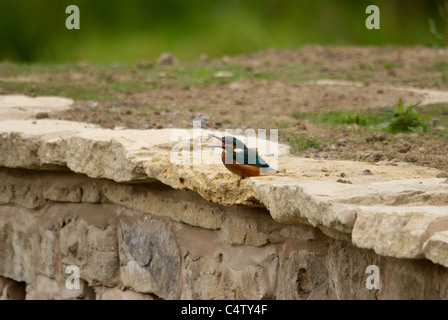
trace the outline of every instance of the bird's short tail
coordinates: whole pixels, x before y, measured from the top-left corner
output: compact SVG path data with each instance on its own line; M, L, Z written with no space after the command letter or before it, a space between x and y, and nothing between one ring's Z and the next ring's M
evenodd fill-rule
M263 175L271 175L275 174L280 173L280 171L273 168L269 166L270 167L262 168L260 170L260 174Z

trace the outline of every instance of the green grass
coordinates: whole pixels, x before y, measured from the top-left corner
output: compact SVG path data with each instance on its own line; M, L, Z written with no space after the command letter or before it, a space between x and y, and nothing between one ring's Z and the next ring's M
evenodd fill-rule
M320 141L313 137L307 137L302 135L300 136L294 136L294 137L290 139L290 145L292 152L301 151L311 148L313 148L317 149L320 147L321 143Z
M389 108L385 110L389 113L388 120L379 125L379 129L380 128L387 130L393 133L404 132L415 132L421 129L426 133L428 128L429 122L429 118L431 114L422 115L416 108L420 103L408 106L404 106L401 97L393 108Z
M158 106L151 105L147 105L145 106L139 106L135 107L136 114L139 116L144 116L151 115L155 112L153 111L158 111L162 109Z
M441 72L442 74L442 82L445 83L443 84L447 86L448 84L448 80L447 69L448 68L444 67Z
M280 122L276 122L276 127L279 128L284 129L288 128L292 126L292 123L289 121L278 121Z
M316 124L322 124L336 126L347 124L356 124L360 126L367 127L374 127L376 126L385 120L385 116L384 112L376 110L367 110L366 112L346 111L342 111L337 111L318 112L308 113L293 113L292 116L296 119L307 119Z
M122 81L118 80L121 76L132 74L131 67L127 66L90 65L62 64L32 64L0 63L0 85L2 88L12 92L18 92L29 95L53 95L64 96L76 99L85 100L116 100L114 93L127 92L132 92L149 89L153 84L145 79L142 71L136 71L135 77L126 76L129 79ZM80 80L73 79L78 75L80 75Z
M425 71L439 71L447 68L448 66L448 62L444 60L436 60L430 65L426 65L418 67L418 70Z

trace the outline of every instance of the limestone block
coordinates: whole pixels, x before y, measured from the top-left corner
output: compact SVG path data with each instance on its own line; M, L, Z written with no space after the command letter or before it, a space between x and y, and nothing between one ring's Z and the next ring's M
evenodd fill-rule
M35 280L28 285L26 289L26 300L60 300L61 298L60 293L61 289L58 283L55 279L51 278L41 275L37 275Z
M390 259L380 266L380 271L383 275L383 287L381 293L377 296L381 299L408 300L436 299L438 297L432 296L427 296L429 287L436 289L436 283L440 281L435 278L436 274L431 274L436 270L431 270L428 265L422 265L413 261L402 259ZM435 289L432 293L436 293Z
M279 260L278 281L276 296L277 299L294 299L303 300L328 299L330 294L329 291L328 277L325 258L322 254L303 250L295 250L289 253L291 254Z
M69 289L65 283L65 279L61 278L59 281L53 278L41 275L37 275L36 279L26 287L26 299L29 300L76 300L94 300L94 291L90 288L84 280L80 279L79 284L79 288Z
M8 206L0 206L0 275L7 277L20 282L31 282L35 276L37 260L36 256L39 251L39 235L36 231L38 224L38 217L31 215L28 209L17 207L13 210Z
M142 218L130 223L122 221L120 225L121 235L120 250L120 273L121 281L124 287L129 287L138 292L145 293L152 293L165 299L175 299L179 276L180 262L180 258L178 249L169 223L143 216Z
M46 96L36 97L30 97L22 95L0 95L0 120L11 119L25 119L34 117L37 113L42 112L49 113L59 111L63 111L70 108L73 103L72 99L57 97Z
M120 288L116 287L111 288L107 287L95 287L95 292L96 296L95 300L155 300L152 296L148 294L144 294L136 292L130 289L122 290Z
M427 237L427 233L430 226L447 221L448 213L443 207L430 206L420 207L403 207L399 206L391 207L386 207L372 208L364 207L358 212L352 235L352 240L355 245L361 248L366 248L373 249L377 254L402 258L420 258L424 257L423 244Z
M178 224L176 228L176 234L183 259L181 274L182 291L180 295L180 299L272 299L274 295L275 281L277 274L278 259L276 255L275 245L265 245L261 247L243 246L232 246L221 242L216 231L206 230Z
M334 241L328 249L327 264L330 290L335 294L335 298L343 300L349 299L366 300L376 300L376 295L380 289L373 288L369 289L366 285L367 278L371 273L366 273L367 268L372 265L380 267L380 258L371 250L365 250L357 248L353 245L344 241ZM379 276L380 284L384 276L380 272Z
M119 204L125 207L147 213L157 217L168 217L174 220L209 229L218 229L223 221L221 217L223 210L221 206L206 201L193 192L189 192L174 190L162 184L125 185L114 183L107 183L102 187L101 192L104 197L112 202Z
M426 257L430 260L434 262L442 265L448 269L448 231L441 231L435 233L424 243L423 247L423 251Z
M36 273L37 272L48 277L53 277L57 274L57 269L58 257L56 248L58 243L58 236L56 232L52 230L46 229L39 232L39 250L37 258L39 262L36 267Z
M270 243L278 243L293 239L303 241L315 239L315 235L311 227L305 225L291 224L280 224L274 221L267 210L260 208L236 208L232 207L226 209L223 215L224 219L220 228L220 241L230 244L261 246Z
M80 277L85 280L91 285L97 285L101 284L108 285L114 285L118 283L118 244L116 226L110 225L95 226L81 219L76 219L65 224L59 231L60 249L62 260L62 267L73 265L78 267L80 271ZM82 208L91 215L95 215L97 210L105 210L101 206L85 205L80 208Z
M0 171L0 204L15 205L30 209L40 209L47 203L46 199L42 195L42 187L38 184L32 183L31 179L28 180L29 176L25 173L19 175L16 170L16 173L15 177L9 170L3 171Z
M79 281L79 288L75 288L67 287L65 284L61 286L61 293L60 295L62 300L94 300L95 298L95 294L94 290L90 287L88 286L87 282L81 279Z

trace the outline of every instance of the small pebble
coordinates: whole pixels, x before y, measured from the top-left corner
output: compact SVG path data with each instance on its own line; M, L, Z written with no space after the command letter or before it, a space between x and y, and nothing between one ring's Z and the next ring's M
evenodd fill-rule
M406 153L411 150L411 145L407 143L404 143L398 147L398 152L402 153Z
M163 53L157 60L157 64L160 65L172 65L175 63L175 59L173 55L167 52L165 53Z
M367 169L363 171L362 174L363 175L375 175L368 169Z
M342 138L337 141L337 145L340 146L345 147L347 143L347 139L346 138Z
M349 180L342 179L338 179L337 182L342 183L352 184L353 183Z
M381 160L384 156L383 153L379 152L378 152L374 154L373 155L373 161L377 162Z
M404 159L407 162L416 162L418 161L418 157L417 157L414 155L406 155Z
M38 112L35 116L36 119L40 119L49 118L49 113L47 112Z

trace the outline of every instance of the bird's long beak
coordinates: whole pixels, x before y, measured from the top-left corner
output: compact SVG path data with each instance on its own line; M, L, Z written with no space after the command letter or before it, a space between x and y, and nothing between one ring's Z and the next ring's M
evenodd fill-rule
M221 138L212 134L208 133L209 135L221 141Z
M215 147L222 148L222 146L217 145L214 145L210 146L204 146L207 148L214 148Z

